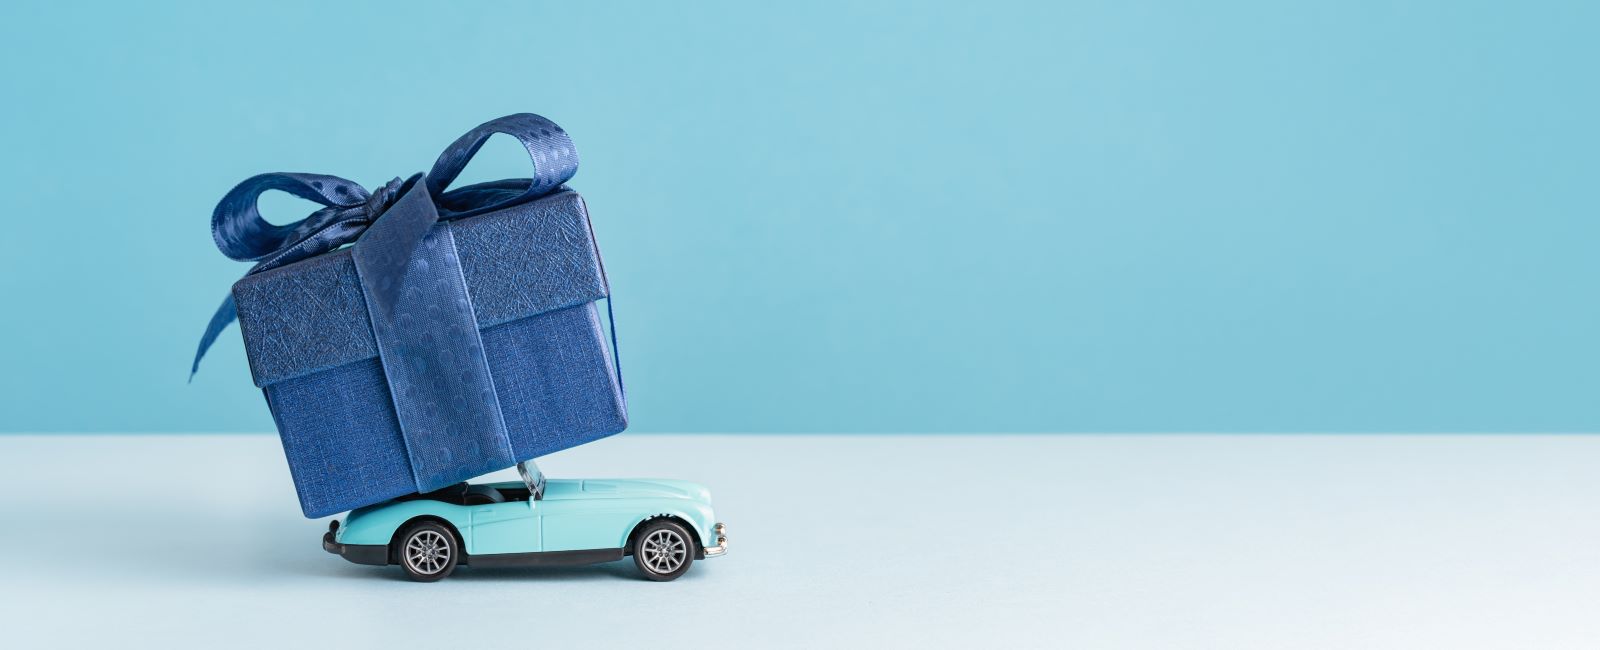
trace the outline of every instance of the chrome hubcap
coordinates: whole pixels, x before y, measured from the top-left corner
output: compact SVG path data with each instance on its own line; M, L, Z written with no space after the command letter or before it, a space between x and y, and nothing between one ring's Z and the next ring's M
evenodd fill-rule
M449 562L451 552L448 542L441 533L431 530L425 530L411 536L405 548L405 560L409 568L421 574L430 575L442 571Z
M653 571L660 574L669 574L680 568L688 558L688 545L681 535L670 529L662 529L650 533L641 546L641 552L645 565Z

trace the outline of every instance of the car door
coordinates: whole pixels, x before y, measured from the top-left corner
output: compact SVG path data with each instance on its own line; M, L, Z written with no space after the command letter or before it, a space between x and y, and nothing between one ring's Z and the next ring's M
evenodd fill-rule
M471 510L472 535L468 550L469 554L490 554L538 552L543 550L538 501L527 500L473 506Z
M585 481L584 497L544 501L541 521L543 528L543 548L547 551L563 551L620 548L632 524L642 517L640 505L634 500L619 498L605 498L609 491L596 494L596 488L603 490L607 487L603 481Z

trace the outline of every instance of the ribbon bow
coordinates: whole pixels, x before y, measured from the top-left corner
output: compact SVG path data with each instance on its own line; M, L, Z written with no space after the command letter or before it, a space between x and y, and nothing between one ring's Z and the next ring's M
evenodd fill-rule
M369 229L386 231L381 240L372 242L385 248L380 258L398 262L377 270L386 276L377 279L378 286L399 286L408 256L435 220L452 220L484 213L536 198L559 188L575 174L578 164L577 153L567 133L554 123L538 115L523 112L486 122L457 139L441 154L427 174L418 174L405 181L395 178L374 192L338 176L300 173L269 173L251 177L230 190L217 205L212 217L212 235L219 250L231 259L257 262L245 275L258 273L319 255L359 240ZM528 152L535 168L532 178L493 181L445 191L490 136L500 132L516 138ZM298 222L273 226L259 214L258 198L271 190L282 191L325 206ZM191 382L204 355L224 329L237 318L231 293L216 310L200 341L191 369ZM411 192L421 192L434 204L435 210L389 210Z

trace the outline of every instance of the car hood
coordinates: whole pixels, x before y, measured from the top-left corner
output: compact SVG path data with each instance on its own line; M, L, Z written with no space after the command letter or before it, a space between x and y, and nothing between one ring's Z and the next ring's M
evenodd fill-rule
M550 500L603 498L630 498L645 497L689 499L709 503L711 495L706 488L692 482L670 479L556 479L547 481L543 499Z

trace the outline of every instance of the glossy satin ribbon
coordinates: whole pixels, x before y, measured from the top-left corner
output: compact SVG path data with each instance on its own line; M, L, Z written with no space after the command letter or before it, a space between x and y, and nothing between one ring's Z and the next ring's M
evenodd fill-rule
M220 251L231 259L257 262L246 274L257 273L327 252L357 240L377 220L395 199L402 183L398 177L373 193L355 183L336 176L299 173L270 173L251 177L229 191L218 204L212 216L213 238ZM480 214L545 195L574 176L578 166L578 155L568 135L556 124L538 115L524 113L503 117L483 124L457 139L440 155L426 176L425 187L436 202L440 219L447 220ZM445 191L489 137L499 132L514 137L527 149L534 166L533 178L496 181ZM260 214L257 201L262 194L276 189L326 206L302 220L281 226L268 223ZM221 331L237 317L231 294L217 309L202 337L191 367L191 380L200 362ZM402 246L413 247L421 240L419 234L416 241L400 242ZM389 269L389 273L403 272L403 266ZM397 254L394 259L408 259Z

